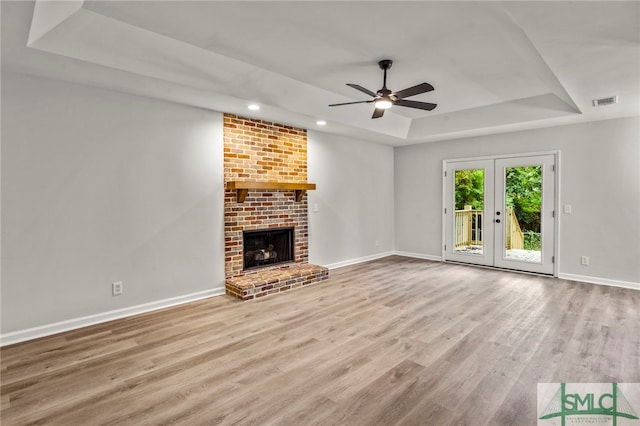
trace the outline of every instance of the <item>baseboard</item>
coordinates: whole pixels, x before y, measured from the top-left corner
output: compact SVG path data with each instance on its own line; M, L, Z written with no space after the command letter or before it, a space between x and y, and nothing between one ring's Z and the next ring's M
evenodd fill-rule
M361 263L386 257L393 255L396 252L390 251L388 252L380 253L368 256L357 258L325 265L324 266L331 270L334 269Z
M423 254L415 253L400 251L394 251L393 254L400 256L421 259L426 260L439 261L439 262L443 261L442 257L440 256L436 256Z
M640 290L640 283L624 281L588 276L577 275L573 274L559 273L557 278L593 284L613 286L617 287ZM436 261L443 261L442 256L435 256L399 251L395 251L393 254L401 256ZM511 271L514 272L523 272L519 271ZM490 267L488 269L496 269Z
M8 333L0 335L0 347L22 342L59 333L127 317L170 307L224 294L225 292L224 287L218 288L166 299L120 309L72 319L46 325Z
M326 265L322 265L331 270L334 269L357 264L390 256L395 255L420 259L436 261L442 261L441 256L436 256L413 253L400 251L390 251L363 257L334 263Z
M588 276L577 275L573 274L559 273L557 278L588 283L592 284L605 285L640 290L640 283L624 281ZM436 261L443 261L442 256L435 256L399 251L394 251L395 256L396 255L415 258ZM490 267L488 269L496 269Z
M626 288L631 289L640 290L640 283L634 282L622 281L603 278L598 277L586 276L573 274L559 273L557 278L564 279L574 281L583 282L592 284L605 285Z
M220 295L225 294L224 288L218 288L148 303L59 322L42 326L21 330L0 335L0 347L22 342L59 333L144 313ZM378 259L393 255L436 261L442 261L441 256L436 256L400 251L391 251L326 265L330 269L334 269ZM560 273L557 278L593 284L604 285L640 290L640 283L564 273Z

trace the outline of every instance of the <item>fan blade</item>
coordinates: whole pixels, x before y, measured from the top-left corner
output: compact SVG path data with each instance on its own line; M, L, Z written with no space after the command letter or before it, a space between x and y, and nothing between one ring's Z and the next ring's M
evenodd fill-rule
M349 83L346 85L360 91L373 97L376 97L377 95L377 94L361 86L356 84L351 84Z
M379 118L383 116L385 109L377 108L375 109L374 110L374 114L373 112L372 119L374 119Z
M333 104L328 105L329 107L338 106L355 104L368 103L372 103L375 101L371 100L369 101L360 101L343 103Z
M401 99L428 92L434 90L433 86L428 83L422 83L417 85L394 93L397 98Z
M402 100L398 100L393 104L395 105L426 110L430 111L434 109L437 105L437 104L423 102L408 100L404 100L400 99Z

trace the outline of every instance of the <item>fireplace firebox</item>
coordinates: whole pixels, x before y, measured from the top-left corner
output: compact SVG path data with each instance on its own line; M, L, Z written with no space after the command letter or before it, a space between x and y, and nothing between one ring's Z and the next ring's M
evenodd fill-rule
M247 231L243 231L243 238L244 270L270 266L281 263L293 262L294 258L294 227L286 228L275 228Z

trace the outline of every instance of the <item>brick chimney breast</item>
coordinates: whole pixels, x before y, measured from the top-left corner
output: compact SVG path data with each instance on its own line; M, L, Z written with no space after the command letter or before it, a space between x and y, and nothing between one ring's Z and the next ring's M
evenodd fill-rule
M293 276L294 280L307 284L326 279L329 275L325 268L308 264L308 204L306 195L297 203L293 190L271 190L265 189L249 190L244 201L239 204L236 190L225 188L224 212L225 224L225 273L227 280L227 293L242 299L252 298L267 294L274 289L269 287L266 292L253 291L248 295L246 290L230 288L229 283L242 283L246 287L251 275L256 274L255 282L262 282L268 274L270 281L282 280L284 284ZM307 183L307 131L303 129L261 120L246 118L231 114L224 114L224 172L225 182L240 181ZM293 264L251 272L243 271L243 230L294 227L294 259ZM295 270L297 265L304 273L302 277ZM290 283L281 287L291 289Z

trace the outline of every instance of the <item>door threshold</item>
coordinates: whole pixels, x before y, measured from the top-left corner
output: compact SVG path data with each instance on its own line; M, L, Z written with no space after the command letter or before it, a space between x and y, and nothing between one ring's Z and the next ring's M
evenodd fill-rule
M524 274L529 275L544 277L557 277L553 274L548 274L528 271L515 269L504 268L492 266L482 265L477 264L458 261L450 260L445 260L442 262L448 263L475 267L497 271L512 272Z

